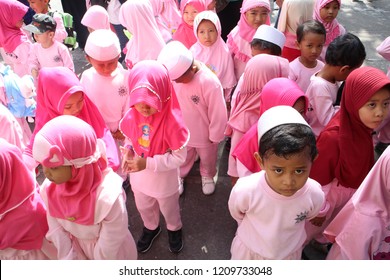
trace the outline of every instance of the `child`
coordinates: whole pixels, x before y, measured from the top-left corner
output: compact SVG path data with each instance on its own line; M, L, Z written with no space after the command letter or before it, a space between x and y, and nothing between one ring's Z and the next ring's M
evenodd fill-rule
M326 62L322 69L311 77L309 86L305 92L309 100L309 107L307 115L309 123L317 137L338 110L339 98L337 95L339 86L338 82L344 81L353 70L361 66L366 56L365 48L360 39L350 32L335 39L329 46L325 58Z
M287 78L274 78L265 84L260 97L260 117L266 110L279 105L284 105L293 107L295 109L305 118L308 105L308 101L303 91L299 88L297 84ZM257 121L244 135L237 144L232 154L237 163L237 173L240 178L260 171L260 167L257 163L253 154L259 150L257 128Z
M390 61L390 37L389 35L376 49L376 51L384 58L389 61ZM387 73L387 75L390 79L390 67L389 66Z
M151 4L154 16L157 24L165 43L167 43L172 40L172 35L171 31L167 25L164 21L160 16L164 8L164 2L159 0L149 0L150 4Z
M217 168L218 145L224 138L224 131L227 120L227 113L222 86L216 75L215 76L207 66L194 58L192 54L184 45L177 41L167 44L160 54L158 60L166 66L176 92L185 123L188 126L191 136L187 145L187 156L185 162L180 166L179 192L182 193L184 180L192 168L198 154L200 161L200 172L202 179L202 192L206 195L211 195L215 190L215 186L214 177L217 173Z
M326 237L333 243L332 247L327 256L327 260L390 260L389 241L390 237L389 216L389 198L390 189L389 180L390 176L389 161L390 150L388 147L370 171L358 189L332 222L325 230Z
M326 30L326 40L322 52L320 56L320 60L326 62L326 51L330 43L337 37L346 33L345 29L336 19L341 6L341 0L316 0L313 12L313 19L317 20L323 24Z
M328 212L325 217L318 217L313 221L313 225L307 223L308 242L313 237L317 238L313 243L324 243L322 236L318 236L353 195L374 164L374 155L372 133L383 121L389 113L390 93L390 81L382 71L371 67L363 67L353 71L346 80L339 111L320 134L317 140L317 145L319 152L319 156L313 165L310 176L321 184L326 196Z
M162 2L162 9L160 12L161 19L168 28L169 29L171 34L173 35L176 31L182 20L182 17L180 11L179 12L178 1L176 0L163 0L165 1L157 0L150 0L153 1Z
M38 80L37 99L36 124L30 141L24 152L24 158L30 169L32 170L36 167L37 163L32 157L32 148L35 136L45 123L58 116L63 115L74 115L85 121L93 127L98 138L103 140L106 145L107 152L108 164L115 172L119 166L118 151L113 138L97 108L85 93L85 91L75 73L69 69L64 67L53 67L51 68L43 68L40 72Z
M92 32L99 29L110 29L109 15L106 9L99 5L94 5L89 8L88 8L81 21L82 24L87 27L89 32Z
M272 55L281 56L283 47L285 43L286 38L283 33L275 28L268 25L264 25L259 26L250 44L251 48L251 53L252 57L259 54L264 53Z
M302 54L296 43L297 39L296 33L299 25L308 20L311 20L313 17L314 0L284 0L281 9L280 15L278 19L277 26L278 30L284 33L286 37L286 43L283 49L282 53L282 57L286 58L291 62Z
M245 65L251 57L251 49L250 44L258 27L264 24L269 24L270 5L269 0L244 0L240 10L241 16L235 28L227 35L227 44L234 60L235 70L235 75L238 79L245 70Z
M241 86L237 87L233 95L231 111L227 125L225 135L231 137L231 147L229 155L228 174L232 180L232 185L234 185L238 177L236 162L232 155L232 153L238 142L243 137L244 133L248 131L252 125L258 121L260 114L260 98L263 87L267 82L274 78L281 77L287 77L289 68L287 60L281 57L265 54L259 54L249 60L243 75Z
M28 0L30 7L34 10L36 14L47 14L53 17L53 18L56 23L56 28L55 32L54 39L55 40L61 43L62 43L67 36L67 32L64 26L63 22L62 17L59 13L55 12L49 12L50 8L50 0Z
M33 147L33 155L35 160L42 164L43 171L47 179L41 185L40 193L46 205L49 228L47 235L48 240L53 243L57 250L58 260L71 259L113 260L124 259L137 259L134 239L128 229L128 218L125 202L126 198L122 187L122 179L108 167L104 152L105 152L104 143L97 138L93 128L82 120L74 116L67 116L63 115L55 118L46 123L36 135Z
M23 133L22 129L20 125L14 116L8 109L7 107L0 103L0 121L1 125L0 130L0 138L4 139L8 142L16 146L22 151L24 150L26 143L23 138Z
M33 17L32 23L24 28L26 30L32 32L33 35L36 41L32 46L29 56L29 72L36 80L42 67L49 67L62 66L67 67L74 72L74 65L72 56L68 48L64 44L54 40L56 28L56 23L52 17L46 14L35 14Z
M304 242L306 237L304 221L314 218L319 212L324 201L324 195L318 183L309 178L310 169L317 154L315 137L310 127L299 113L290 106L276 106L266 111L260 118L258 124L258 130L259 150L255 154L256 159L262 170L247 177L240 178L232 189L228 203L230 214L238 223L238 228L231 246L231 259L235 260L264 259L300 259Z
M28 10L27 6L17 1L0 0L0 54L6 64L10 65L12 69L17 75L21 77L28 74L28 55L32 44L31 43L21 28L23 24L23 18L26 14Z
M144 223L143 232L137 243L137 252L145 252L149 250L154 240L162 230L159 223L161 212L165 219L169 240L169 250L174 253L178 253L183 249L182 230L182 224L180 214L178 183L178 168L185 160L187 152L185 147L189 139L189 133L183 122L179 105L166 68L161 63L151 60L138 62L131 71L129 78L130 100L130 108L120 122L120 129L126 137L127 144L123 150L124 156L122 166L124 172L130 172L130 182L134 195L136 206Z
M301 55L290 62L290 69L289 78L297 83L305 93L309 85L311 76L318 72L323 68L324 64L322 61L318 60L325 42L326 35L326 31L323 25L319 22L315 20L309 20L298 26L296 33L296 42Z
M219 19L216 13L209 11L204 11L196 15L194 22L194 31L197 37L197 41L189 50L193 53L194 58L206 64L212 72L216 74L222 85L224 92L225 102L230 103L231 92L237 81L234 72L234 63L228 48L221 36L221 28Z
M205 10L204 3L202 0L182 0L180 4L180 9L182 17L182 21L173 35L173 39L180 42L189 49L190 49L192 45L197 42L196 32L194 35L194 20L197 14Z
M122 25L125 26L132 36L126 46L126 56L125 60L127 66L130 70L138 61L149 59L156 59L159 53L165 44L156 22L154 16L151 4L147 1L141 0L133 0L131 1L127 1L121 6L120 11L119 18Z
M1 198L0 205L0 260L48 260L53 248L45 238L48 228L46 217L46 210L43 202L38 192L38 185L33 176L25 166L22 157L20 149L4 140L0 138L0 194Z

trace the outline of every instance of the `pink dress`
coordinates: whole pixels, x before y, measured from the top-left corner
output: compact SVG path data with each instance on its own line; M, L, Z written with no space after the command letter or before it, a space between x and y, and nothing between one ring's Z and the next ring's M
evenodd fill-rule
M289 75L289 79L290 79L296 82L301 89L302 89L305 93L310 84L310 77L319 71L323 68L324 64L322 61L318 60L316 66L313 68L308 68L302 64L299 60L299 57L289 63L290 68Z

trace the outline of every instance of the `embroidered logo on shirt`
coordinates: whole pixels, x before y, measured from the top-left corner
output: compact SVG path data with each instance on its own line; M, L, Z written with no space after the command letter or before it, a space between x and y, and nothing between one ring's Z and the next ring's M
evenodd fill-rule
M295 221L296 224L303 221L307 218L308 212L309 211L304 211L306 212L302 212L296 216Z
M191 98L192 101L197 105L200 101L200 97L196 95L192 95Z
M57 55L55 56L54 56L53 60L55 61L53 62L59 63L57 62L62 62L62 58L58 55Z
M128 95L128 91L127 87L123 86L120 86L118 90L118 94L123 97L127 95Z

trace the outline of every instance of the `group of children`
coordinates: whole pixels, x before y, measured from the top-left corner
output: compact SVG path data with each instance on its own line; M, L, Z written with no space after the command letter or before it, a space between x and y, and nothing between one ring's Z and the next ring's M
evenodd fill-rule
M19 140L21 129L11 116L6 118L11 129L4 128L0 143L1 184L2 201L0 207L1 225L12 219L19 219L16 226L0 227L0 259L137 259L137 252L147 252L161 231L160 212L164 218L168 234L169 251L177 254L183 249L185 237L180 212L179 197L183 193L185 178L199 158L203 194L210 195L215 192L218 145L227 137L231 138L228 171L233 186L228 203L230 214L237 222L237 232L231 245L232 259L301 259L303 247L309 243L328 249L328 242L333 243L328 259L380 258L389 234L377 235L373 244L368 233L364 245L345 237L358 226L344 221L351 215L359 222L371 223L366 216L379 217L372 226L387 228L387 196L370 212L369 207L359 208L376 198L367 190L371 180L388 189L386 178L373 178L376 168L386 175L387 151L374 167L374 135L385 135L390 98L390 79L374 67L361 67L367 54L358 37L345 31L335 19L340 8L340 0L316 0L312 17L296 27L296 45L299 55L292 59L293 51L284 49L291 36L270 26L270 5L268 0L244 0L239 21L225 42L221 37L221 27L214 1L196 0L182 1L171 10L181 12L181 24L161 32L164 21L162 10L155 1L133 0L121 4L119 19L130 35L125 51L126 70L119 61L122 51L118 37L110 28L104 8L91 6L82 21L91 30L83 52L91 66L77 77L72 67L64 65L37 65L51 56L50 47L55 46L57 52L65 47L55 41L57 21L47 14L47 10L37 10L32 23L24 28L34 34L35 63L28 71L36 80L37 93L34 131L26 144ZM0 0L0 20L10 24L1 28L0 46L8 57L29 41L22 28L22 19L27 10L11 0ZM129 180L137 209L143 221L143 231L136 243L129 231L125 192L122 187ZM39 187L34 177L38 164L42 167L46 180ZM14 10L15 22L5 21L5 11ZM14 185L26 189L15 194ZM33 10L37 1L30 0ZM160 27L155 17L161 17Z

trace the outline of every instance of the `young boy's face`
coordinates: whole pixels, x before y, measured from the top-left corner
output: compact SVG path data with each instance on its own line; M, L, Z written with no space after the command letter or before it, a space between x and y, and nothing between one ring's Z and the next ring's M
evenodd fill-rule
M196 72L196 66L192 65L183 75L178 78L179 79L174 80L174 82L179 83L187 83L191 82L194 77L194 76Z
M78 116L78 115L81 111L84 105L84 96L83 92L79 91L71 95L66 102L62 113L63 115L67 115Z
M329 3L322 8L320 10L320 16L322 20L326 23L329 23L333 21L337 16L340 8L339 4L336 0Z
M373 95L359 110L359 117L365 126L373 130L379 127L380 125L387 116L389 112L390 94L390 90L387 88L382 88Z
M263 7L255 7L255 8L248 10L245 14L246 19L248 23L252 28L256 29L261 25L266 23L268 16L269 13L267 9Z
M42 167L43 171L46 178L52 182L56 184L62 184L68 181L72 178L72 167L70 166L60 166L51 168L43 166Z
M198 13L198 12L195 8L195 7L188 3L184 9L183 16L183 21L188 24L188 25L193 26L194 21L195 17Z
M207 20L202 20L198 27L197 32L197 36L201 44L207 47L211 47L217 40L218 37L218 33L215 26L211 21Z
M307 32L303 37L301 41L302 42L297 42L298 48L301 52L300 59L302 63L306 66L314 64L315 67L316 63L316 62L318 58L321 54L323 47L325 43L325 36L321 34L317 34L312 32Z
M54 38L54 36L55 32L51 31L47 31L41 34L36 34L34 33L33 35L37 43L41 44L43 47L47 46L51 46L53 42Z
M48 9L48 4L49 0L28 0L30 7L37 13L47 13Z
M118 62L119 56L113 59L106 61L100 61L93 58L89 56L87 56L87 59L90 64L91 64L98 74L103 76L108 77L116 70L118 66Z
M278 194L289 197L293 195L304 186L309 176L312 163L309 153L308 148L297 154L289 155L287 159L283 157L276 156L275 154L270 154L261 159L257 152L255 156L262 170L264 170L266 174L266 180L269 186Z

